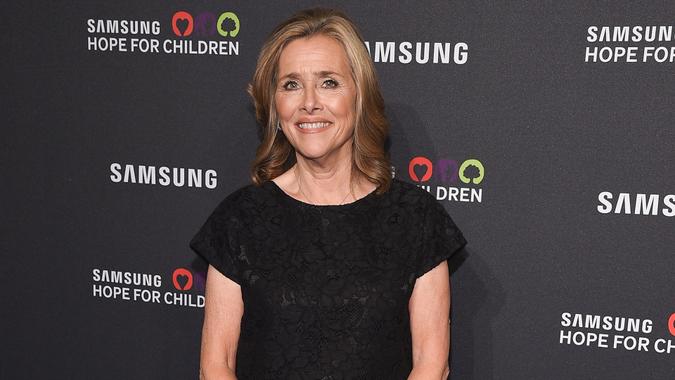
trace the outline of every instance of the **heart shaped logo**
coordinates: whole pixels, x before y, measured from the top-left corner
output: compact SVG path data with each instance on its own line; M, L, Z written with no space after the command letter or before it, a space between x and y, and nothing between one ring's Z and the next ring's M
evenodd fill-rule
M173 271L172 279L174 287L178 290L186 291L191 289L193 285L193 278L192 273L188 270L184 268L178 268Z
M409 175L412 180L416 182L424 182L428 181L431 177L433 172L433 165L431 161L427 158L422 156L418 156L410 160L409 166Z
M183 37L186 37L192 34L194 27L194 21L192 15L185 11L178 11L173 15L172 20L172 29L175 35Z

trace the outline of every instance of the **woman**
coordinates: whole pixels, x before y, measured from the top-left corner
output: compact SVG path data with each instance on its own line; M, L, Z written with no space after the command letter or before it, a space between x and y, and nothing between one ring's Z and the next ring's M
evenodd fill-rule
M343 14L335 10L313 9L299 12L276 28L263 46L249 90L263 134L252 170L253 183L237 190L222 200L190 243L191 248L209 262L200 367L201 379L446 379L448 374L450 288L446 259L467 243L442 206L428 193L414 185L392 178L389 159L384 147L388 127L374 68L361 36L352 22Z

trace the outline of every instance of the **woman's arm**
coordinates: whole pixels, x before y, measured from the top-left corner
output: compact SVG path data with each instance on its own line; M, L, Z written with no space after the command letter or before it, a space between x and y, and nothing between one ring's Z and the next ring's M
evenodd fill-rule
M204 318L202 333L200 363L200 380L236 380L235 371L237 349L240 332L240 326L244 308L240 285L225 276L209 264L206 282Z
M450 308L450 285L447 261L444 261L417 279L409 303L410 326L412 338L413 360L413 369L407 380L446 380L450 372L448 362L450 339L449 312Z

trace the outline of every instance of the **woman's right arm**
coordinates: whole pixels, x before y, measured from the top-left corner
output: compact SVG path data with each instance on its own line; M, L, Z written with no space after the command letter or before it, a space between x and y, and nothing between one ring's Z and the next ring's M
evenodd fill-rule
M240 333L240 326L244 308L240 285L225 276L209 264L206 282L204 318L202 333L200 361L200 380L236 380L235 371L237 347Z

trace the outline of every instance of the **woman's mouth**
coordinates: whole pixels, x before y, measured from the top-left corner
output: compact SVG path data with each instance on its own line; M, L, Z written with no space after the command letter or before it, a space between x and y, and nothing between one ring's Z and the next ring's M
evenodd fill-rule
M297 123L296 126L300 129L304 131L317 131L327 127L332 123L328 122L303 122L301 123Z

